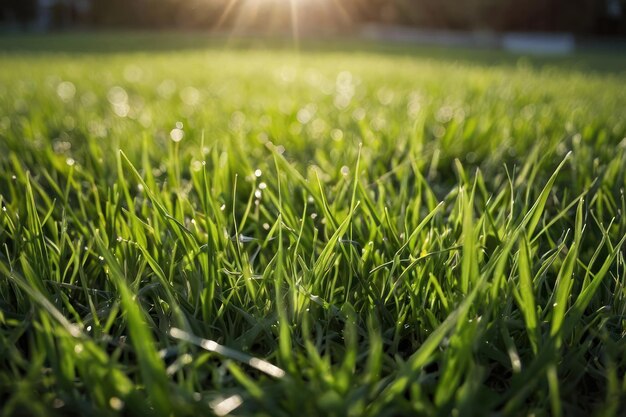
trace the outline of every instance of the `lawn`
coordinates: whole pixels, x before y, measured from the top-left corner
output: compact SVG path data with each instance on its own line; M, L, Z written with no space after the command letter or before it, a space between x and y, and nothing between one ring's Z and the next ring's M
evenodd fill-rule
M303 42L298 49L285 41L207 39L199 34L66 35L0 37L0 415L95 415L422 416L624 416L626 400L626 53L589 51L565 58L524 58L500 52L385 45L355 41Z

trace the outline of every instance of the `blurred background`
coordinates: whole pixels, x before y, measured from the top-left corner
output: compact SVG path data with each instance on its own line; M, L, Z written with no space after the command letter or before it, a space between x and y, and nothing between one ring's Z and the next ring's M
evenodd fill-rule
M406 28L430 31L460 31L478 33L524 32L567 33L577 36L608 37L618 38L626 36L626 0L467 0L460 2L456 0L0 0L0 32L30 31L35 32L74 29L182 29L187 30L210 29L218 32L280 35L284 33L292 33L295 26L301 36L311 36L380 32L381 28L389 30L397 37L406 36L401 30Z

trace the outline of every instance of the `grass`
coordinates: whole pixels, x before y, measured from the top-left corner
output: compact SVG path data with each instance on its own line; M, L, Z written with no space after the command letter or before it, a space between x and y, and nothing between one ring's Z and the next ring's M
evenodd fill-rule
M14 38L0 42L0 376L0 415L247 415L620 416L626 408L626 197L626 73L618 71L625 56L581 55L566 59L525 59L497 52L424 49L347 43L345 48L307 45L298 53L285 46L240 45L229 49L219 43L159 34L150 45L143 35L118 36L103 34L80 37Z

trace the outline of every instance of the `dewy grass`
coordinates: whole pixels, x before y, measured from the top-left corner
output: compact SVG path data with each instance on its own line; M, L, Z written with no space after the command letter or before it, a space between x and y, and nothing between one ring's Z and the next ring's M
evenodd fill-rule
M129 35L134 48L111 48L118 35L89 35L89 47L64 36L41 39L57 52L44 52L29 39L18 39L0 55L0 415L296 415L621 416L626 408L626 197L626 94L624 73L593 70L596 55L567 60L530 61L495 53L398 48L352 43L332 49L304 43L300 53L278 46L238 45L236 49L173 35L158 35L163 47L150 46L143 35Z

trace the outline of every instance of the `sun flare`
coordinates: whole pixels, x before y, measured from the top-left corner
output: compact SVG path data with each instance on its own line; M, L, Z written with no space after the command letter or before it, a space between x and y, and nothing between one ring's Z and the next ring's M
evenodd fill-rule
M344 10L341 6L339 0L325 0L321 1L307 0L225 0L216 26L214 30L228 33L229 37L234 37L238 35L255 34L259 33L285 35L291 37L296 47L298 46L301 33L312 27L316 28L326 20L329 15L344 21L349 21Z

